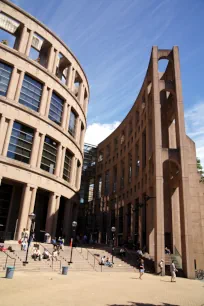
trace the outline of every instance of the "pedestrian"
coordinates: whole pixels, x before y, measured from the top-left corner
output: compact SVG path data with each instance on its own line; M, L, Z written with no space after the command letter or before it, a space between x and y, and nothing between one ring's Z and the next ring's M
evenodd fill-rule
M26 230L25 227L21 233L21 238L22 240L25 236Z
M178 271L175 266L174 260L172 260L172 262L170 266L171 278L171 282L174 282L172 281L176 282L176 272L178 272Z
M144 273L144 261L142 258L140 261L139 272L140 274L139 279L142 280L142 276Z
M159 263L159 267L160 269L159 276L161 274L162 277L163 275L164 261L162 258Z
M50 243L50 239L51 237L49 233L45 233L45 237L44 240L45 238L45 243Z

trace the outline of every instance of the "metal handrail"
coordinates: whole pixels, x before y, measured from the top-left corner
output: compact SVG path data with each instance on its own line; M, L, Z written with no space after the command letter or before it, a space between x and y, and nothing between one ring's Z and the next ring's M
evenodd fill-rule
M1 251L6 255L6 259L4 269L6 269L8 258L8 257L13 260L14 260L14 268L16 263L16 258L11 257L9 254L4 251Z
M92 254L90 255L94 258L94 262L93 266L89 261L90 265L92 265L94 269L95 269L95 264L97 260L98 264L100 264L100 260L99 262L98 258L96 258L96 256L90 252L87 248L85 248L87 251L87 261L88 259L88 254ZM101 266L101 273L102 271L102 264Z
M46 249L51 256L52 260L52 271L53 269L53 256L51 252L39 242L36 242L36 244L38 244L45 250ZM62 263L61 265L61 260L59 259L55 260L60 262L60 269L61 271Z
M89 263L96 271L95 267L96 265L96 261L97 261L99 265L100 263L100 262L96 256L89 251L87 247L84 246L83 250L84 249L87 251L86 258L83 256L82 248L81 244L79 247L81 248L81 252L80 252L83 257L88 261L88 257L90 253L91 255L94 259L94 263L92 264L90 261ZM101 266L101 273L102 271L102 264Z

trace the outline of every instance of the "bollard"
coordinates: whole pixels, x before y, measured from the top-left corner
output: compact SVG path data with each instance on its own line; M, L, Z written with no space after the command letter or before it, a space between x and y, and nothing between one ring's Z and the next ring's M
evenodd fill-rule
M12 279L14 274L15 267L13 266L8 266L6 270L6 274L5 278L10 279Z
M62 275L67 275L68 271L68 266L63 266L62 269Z

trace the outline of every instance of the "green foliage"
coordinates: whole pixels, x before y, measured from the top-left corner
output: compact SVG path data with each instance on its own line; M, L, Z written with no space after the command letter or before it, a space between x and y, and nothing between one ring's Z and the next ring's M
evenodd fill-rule
M197 169L198 171L201 176L200 182L204 183L204 174L203 167L202 166L199 158L197 158Z

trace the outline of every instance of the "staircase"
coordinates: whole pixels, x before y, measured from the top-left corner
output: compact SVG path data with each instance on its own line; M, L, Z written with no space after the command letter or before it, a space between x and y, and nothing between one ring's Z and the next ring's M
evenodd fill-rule
M103 256L109 257L112 262L112 256L110 251L103 249L81 248L79 247L73 248L72 258L72 262L73 263L69 264L71 252L71 247L65 246L63 251L60 251L60 255L58 257L58 261L52 260L49 261L44 259L34 261L31 257L33 247L33 243L29 248L28 261L29 263L24 266L23 261L25 261L26 253L25 251L21 251L20 246L16 241L6 241L4 245L5 247L12 246L14 252L5 251L6 253L0 251L0 271L3 271L5 267L5 263L7 254L10 256L7 261L7 265L14 265L14 259L15 261L15 269L18 271L42 272L41 271L47 272L52 271L60 272L62 266L69 266L69 272L75 271L98 272L134 272L134 267L123 260L114 256L114 263L113 268L108 267L99 265L100 259ZM50 244L40 243L40 249L41 255L46 248L51 254L54 247Z
M114 265L113 263L113 268L111 268L107 266L102 266L99 264L102 256L109 257L110 262L112 262L112 256L111 251L104 249L94 248L81 248L82 256L88 260L88 261L94 268L97 272L101 271L102 272L133 272L135 271L135 267L132 265L126 262L122 259L117 257L118 256L114 256L113 259Z

